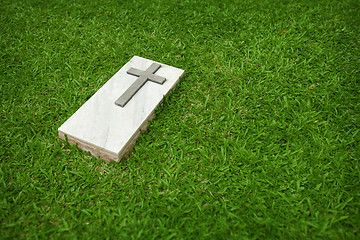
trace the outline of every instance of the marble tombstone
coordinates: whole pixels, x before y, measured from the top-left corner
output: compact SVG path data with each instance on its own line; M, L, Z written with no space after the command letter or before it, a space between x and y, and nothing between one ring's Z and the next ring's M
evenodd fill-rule
M154 114L154 110L162 100L170 91L184 74L184 70L136 56L131 59L86 102L57 130L60 138L66 140L71 144L75 144L80 148L90 153L107 161L111 160L120 161L125 154L130 151L140 134L140 130L144 130Z

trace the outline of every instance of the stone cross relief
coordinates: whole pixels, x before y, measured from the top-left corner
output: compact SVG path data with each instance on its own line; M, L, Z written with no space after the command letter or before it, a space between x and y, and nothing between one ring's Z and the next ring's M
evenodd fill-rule
M119 106L124 107L129 101L137 92L147 81L151 81L162 85L166 80L166 78L162 77L159 76L154 74L161 66L162 65L156 63L152 63L150 67L145 70L145 71L133 68L130 68L127 72L128 74L133 75L138 77L136 81L115 101L115 104Z

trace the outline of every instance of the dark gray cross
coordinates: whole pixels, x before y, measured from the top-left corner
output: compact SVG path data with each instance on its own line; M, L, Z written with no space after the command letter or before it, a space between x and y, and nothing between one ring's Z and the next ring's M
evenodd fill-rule
M124 107L127 103L136 93L148 80L159 84L163 84L166 80L166 78L158 76L154 74L161 66L161 65L156 63L152 63L152 64L147 70L143 71L138 69L132 68L131 68L126 72L129 74L139 77L116 101L115 104L119 106Z

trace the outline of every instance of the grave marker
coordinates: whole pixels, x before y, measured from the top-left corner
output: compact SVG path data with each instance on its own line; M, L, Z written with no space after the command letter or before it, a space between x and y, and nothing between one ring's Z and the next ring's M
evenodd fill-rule
M136 56L135 56L127 63L64 123L58 130L59 137L65 140L66 138L70 144L75 144L80 148L91 153L93 155L108 161L111 160L119 161L126 153L130 151L140 134L140 130L144 130L154 114L154 110L162 100L170 91L184 74L184 70L173 67Z

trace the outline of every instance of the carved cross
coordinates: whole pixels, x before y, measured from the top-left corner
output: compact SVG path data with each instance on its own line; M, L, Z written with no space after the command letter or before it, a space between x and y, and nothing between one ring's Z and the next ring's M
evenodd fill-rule
M124 107L127 103L137 92L148 80L159 84L163 84L166 80L166 78L162 77L159 76L154 74L161 66L161 65L156 63L152 63L152 65L147 69L145 71L133 68L130 68L127 72L127 73L138 77L138 79L120 96L115 102L115 104L119 106Z

